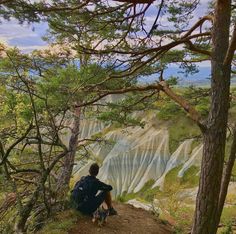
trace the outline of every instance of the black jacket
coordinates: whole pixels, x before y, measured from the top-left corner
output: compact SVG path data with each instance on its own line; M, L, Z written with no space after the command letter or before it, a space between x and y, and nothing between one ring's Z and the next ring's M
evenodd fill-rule
M87 194L86 195L90 198L96 196L97 192L100 191L110 191L112 190L112 186L110 185L108 185L102 182L94 176L91 176L89 175L83 178L87 188L89 188L86 191Z

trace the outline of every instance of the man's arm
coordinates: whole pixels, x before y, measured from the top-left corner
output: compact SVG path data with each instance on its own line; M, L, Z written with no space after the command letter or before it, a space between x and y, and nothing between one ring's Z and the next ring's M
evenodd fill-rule
M113 189L111 185L108 185L98 180L98 190L107 191L111 191Z

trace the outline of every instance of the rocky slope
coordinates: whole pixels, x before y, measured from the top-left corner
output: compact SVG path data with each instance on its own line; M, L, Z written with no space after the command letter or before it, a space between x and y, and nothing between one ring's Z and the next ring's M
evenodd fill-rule
M88 149L91 156L91 159L84 164L78 161L78 165L75 168L74 180L78 180L82 176L88 174L88 169L92 162L96 161L101 164L99 178L103 181L110 184L114 187L113 194L115 197L125 192L130 193L140 191L147 181L154 180L155 182L152 187L157 187L163 188L165 181L165 177L169 171L176 167L181 166L178 175L180 177L184 176L185 173L192 165L199 166L202 154L202 145L193 145L193 139L187 139L180 143L176 150L171 155L169 148L169 137L170 139L168 128L154 123L157 121L155 116L148 117L144 116L147 123L144 128L138 127L131 127L120 129L106 130L104 136L106 143L96 143L89 145ZM81 129L81 139L102 131L104 125L96 121L82 120ZM63 136L64 140L68 139L69 134Z

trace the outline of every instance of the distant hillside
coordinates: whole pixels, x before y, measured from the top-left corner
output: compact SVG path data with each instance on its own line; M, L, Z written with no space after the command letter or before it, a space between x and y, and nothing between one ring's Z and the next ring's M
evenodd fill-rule
M172 76L177 77L178 77L179 85L184 86L196 85L197 86L205 86L210 85L210 76L211 72L210 67L199 67L197 73L185 75L187 74L183 73L183 70L177 67L168 67L164 72L164 76L166 79ZM152 76L147 76L140 78L140 81L143 82L147 83L155 81L157 79L158 75L150 75ZM236 85L236 76L233 76L232 79L232 84L235 85Z

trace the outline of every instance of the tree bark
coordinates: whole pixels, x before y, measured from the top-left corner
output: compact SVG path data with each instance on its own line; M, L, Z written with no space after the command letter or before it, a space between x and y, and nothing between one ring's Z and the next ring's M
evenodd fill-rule
M43 190L42 187L45 183L50 172L49 170L45 170L42 176L40 183L37 187L29 200L22 208L19 212L19 218L16 223L15 228L15 232L18 234L26 233L26 223L31 212L39 197L41 191Z
M229 36L231 4L231 0L217 0L215 7L215 14L213 26L212 38L213 46L211 66L212 68L211 91L211 103L209 115L207 121L207 128L203 135L203 144L204 142L200 179L195 211L194 222L192 230L192 234L215 234L217 230L219 219L218 205L220 192L224 161L227 126L229 103L230 76L231 70L231 64L224 64L224 60L226 55L229 44Z
M228 190L228 186L230 182L231 177L233 168L235 162L236 156L236 125L233 130L233 141L231 147L229 158L225 167L221 185L221 189L220 194L218 208L218 218L220 222L220 217L223 209L225 200L227 195Z
M69 148L68 152L63 159L63 166L62 166L60 174L58 178L57 185L57 193L62 199L67 193L69 188L69 184L74 164L75 154L76 156L76 151L78 143L78 138L80 127L80 118L81 108L76 106L73 125L72 129L72 133L69 142Z

